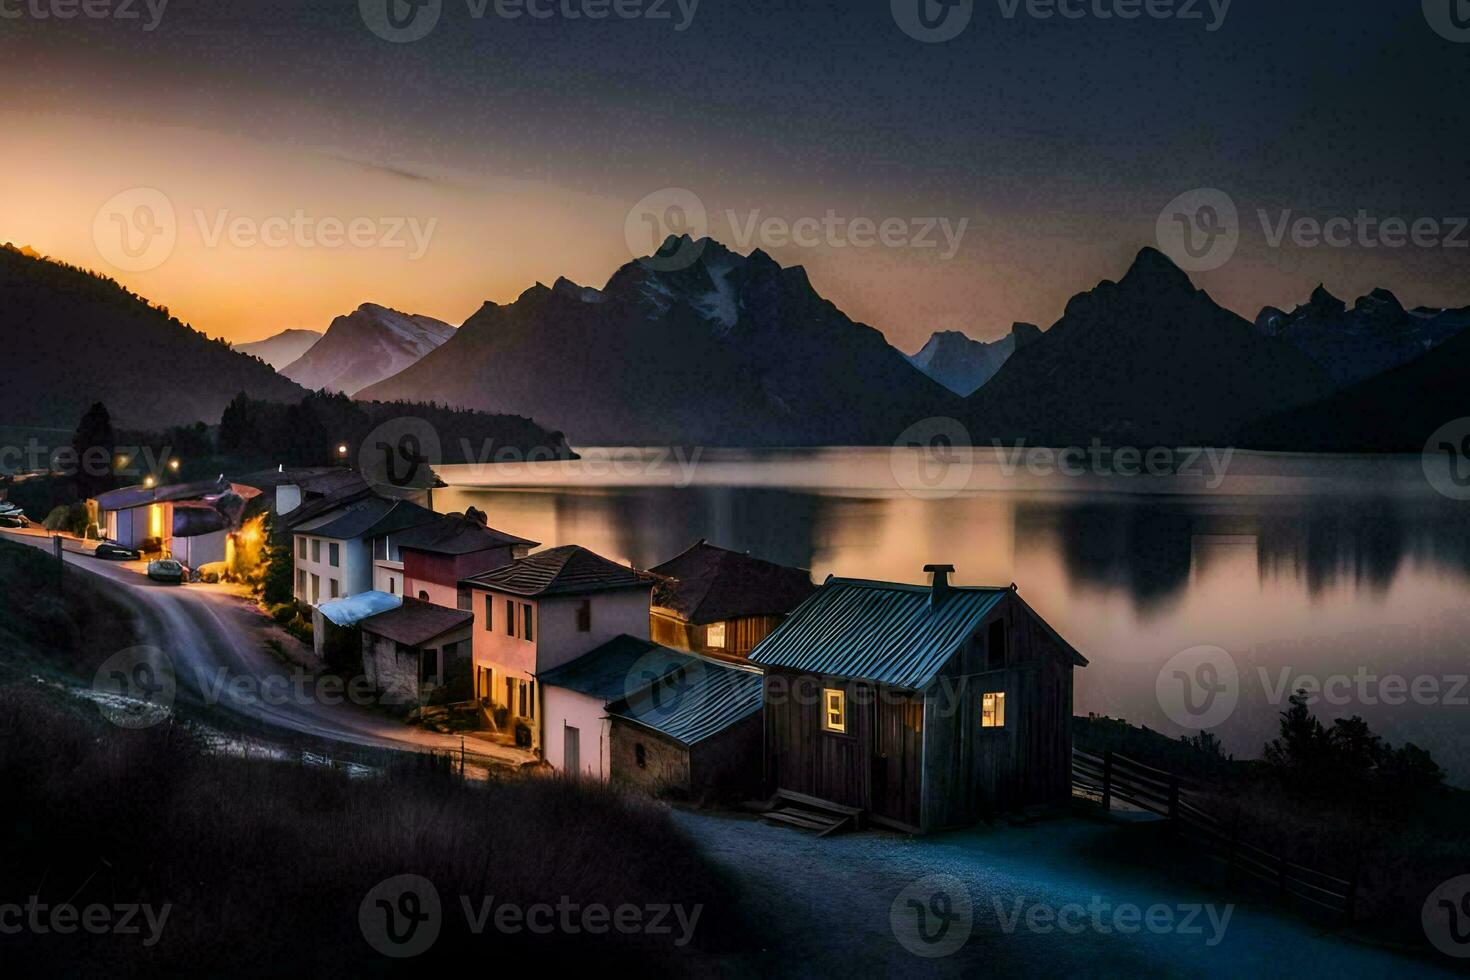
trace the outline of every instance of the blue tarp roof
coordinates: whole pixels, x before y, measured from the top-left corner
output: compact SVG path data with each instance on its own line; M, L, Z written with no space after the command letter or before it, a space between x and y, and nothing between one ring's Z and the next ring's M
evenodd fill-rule
M400 607L403 597L377 591L369 591L355 595L320 603L317 607L324 617L336 625L346 627L355 626L366 618Z

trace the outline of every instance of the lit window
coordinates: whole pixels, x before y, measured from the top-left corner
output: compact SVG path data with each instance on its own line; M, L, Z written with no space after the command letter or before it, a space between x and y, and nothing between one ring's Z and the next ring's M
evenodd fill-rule
M824 711L823 728L829 732L846 733L846 712L845 708L846 696L844 691L833 689L824 689Z
M706 643L709 648L714 649L724 649L726 645L726 624L723 622L708 625L706 636Z
M1007 696L1003 693L984 693L982 699L982 728L1004 728L1006 723L1005 700Z

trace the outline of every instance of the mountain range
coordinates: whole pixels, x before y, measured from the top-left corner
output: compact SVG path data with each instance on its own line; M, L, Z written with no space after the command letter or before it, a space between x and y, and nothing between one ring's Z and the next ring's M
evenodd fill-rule
M166 426L218 421L226 404L239 391L264 401L295 402L307 392L260 361L197 331L108 278L10 247L0 247L0 322L5 323L4 384L0 384L0 416L8 425L59 428L70 433L85 410L98 400L106 404L118 427L155 430Z
M296 360L280 370L282 374L308 389L354 395L363 389L403 371L454 336L455 327L429 316L406 314L373 303L364 303L351 313L334 319L323 336Z
M1348 386L1410 362L1470 326L1470 309L1407 312L1392 292L1381 288L1359 298L1351 310L1346 304L1319 285L1307 302L1288 314L1271 306L1264 309L1256 320L1256 328L1262 335L1284 339L1326 370L1338 386Z
M985 386L967 400L965 420L980 443L995 439L1056 446L1087 445L1095 438L1113 446L1227 445L1230 434L1249 421L1327 396L1334 387L1326 372L1295 347L1278 338L1263 336L1247 321L1218 305L1161 252L1145 247L1119 282L1107 281L1070 299L1062 318L1038 339L1016 351Z
M260 358L279 371L297 360L324 336L320 332L302 329L289 329L260 341L233 345L236 351Z
M430 400L479 410L528 414L567 432L577 445L713 445L746 446L889 444L914 421L959 410L959 399L916 369L873 328L853 321L817 293L802 267L784 268L760 249L744 257L709 239L697 240L671 237L655 255L623 265L600 290L560 279L551 287L538 283L509 305L487 302L451 339L396 376L359 392L359 397L381 400Z
M957 395L968 396L988 382L1017 348L1018 343L1025 343L1040 336L1041 330L1033 324L1016 323L1007 337L988 343L975 340L960 331L935 332L919 351L909 356L910 363Z
M1461 331L1419 358L1331 394L1323 400L1249 423L1234 436L1232 444L1254 449L1323 452L1422 452L1431 436L1450 421L1470 417L1470 331Z

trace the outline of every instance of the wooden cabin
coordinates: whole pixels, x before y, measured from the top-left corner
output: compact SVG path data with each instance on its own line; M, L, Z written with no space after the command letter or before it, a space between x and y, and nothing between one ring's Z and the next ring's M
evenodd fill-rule
M654 641L672 648L738 662L745 660L749 653L816 589L807 570L780 565L700 541L678 556L648 570L660 578L650 614L650 634Z
M969 588L950 585L951 565L929 565L931 587L830 578L750 655L750 662L766 669L765 751L768 788L774 793L811 798L858 811L871 822L922 833L962 826L1026 805L1065 802L1070 796L1073 669L1088 662L1020 598L1015 588Z

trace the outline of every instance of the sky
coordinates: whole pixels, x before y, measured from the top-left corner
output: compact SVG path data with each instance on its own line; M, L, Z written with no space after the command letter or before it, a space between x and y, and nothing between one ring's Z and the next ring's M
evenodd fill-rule
M1195 282L1242 316L1304 302L1319 281L1346 300L1385 285L1410 306L1470 305L1470 117L1470 30L1449 17L1451 0L1355 0L1330 4L1246 0L946 0L697 0L84 0L19 0L0 0L0 238L106 273L211 335L244 342L300 326L319 330L365 301L461 323L486 301L509 302L534 283L566 278L596 286L670 230L709 234L743 253L762 247L784 265L804 265L821 294L910 352L938 328L994 340L1018 320L1050 326L1074 294L1122 274L1141 246L1181 247L1167 229L1191 220Z

